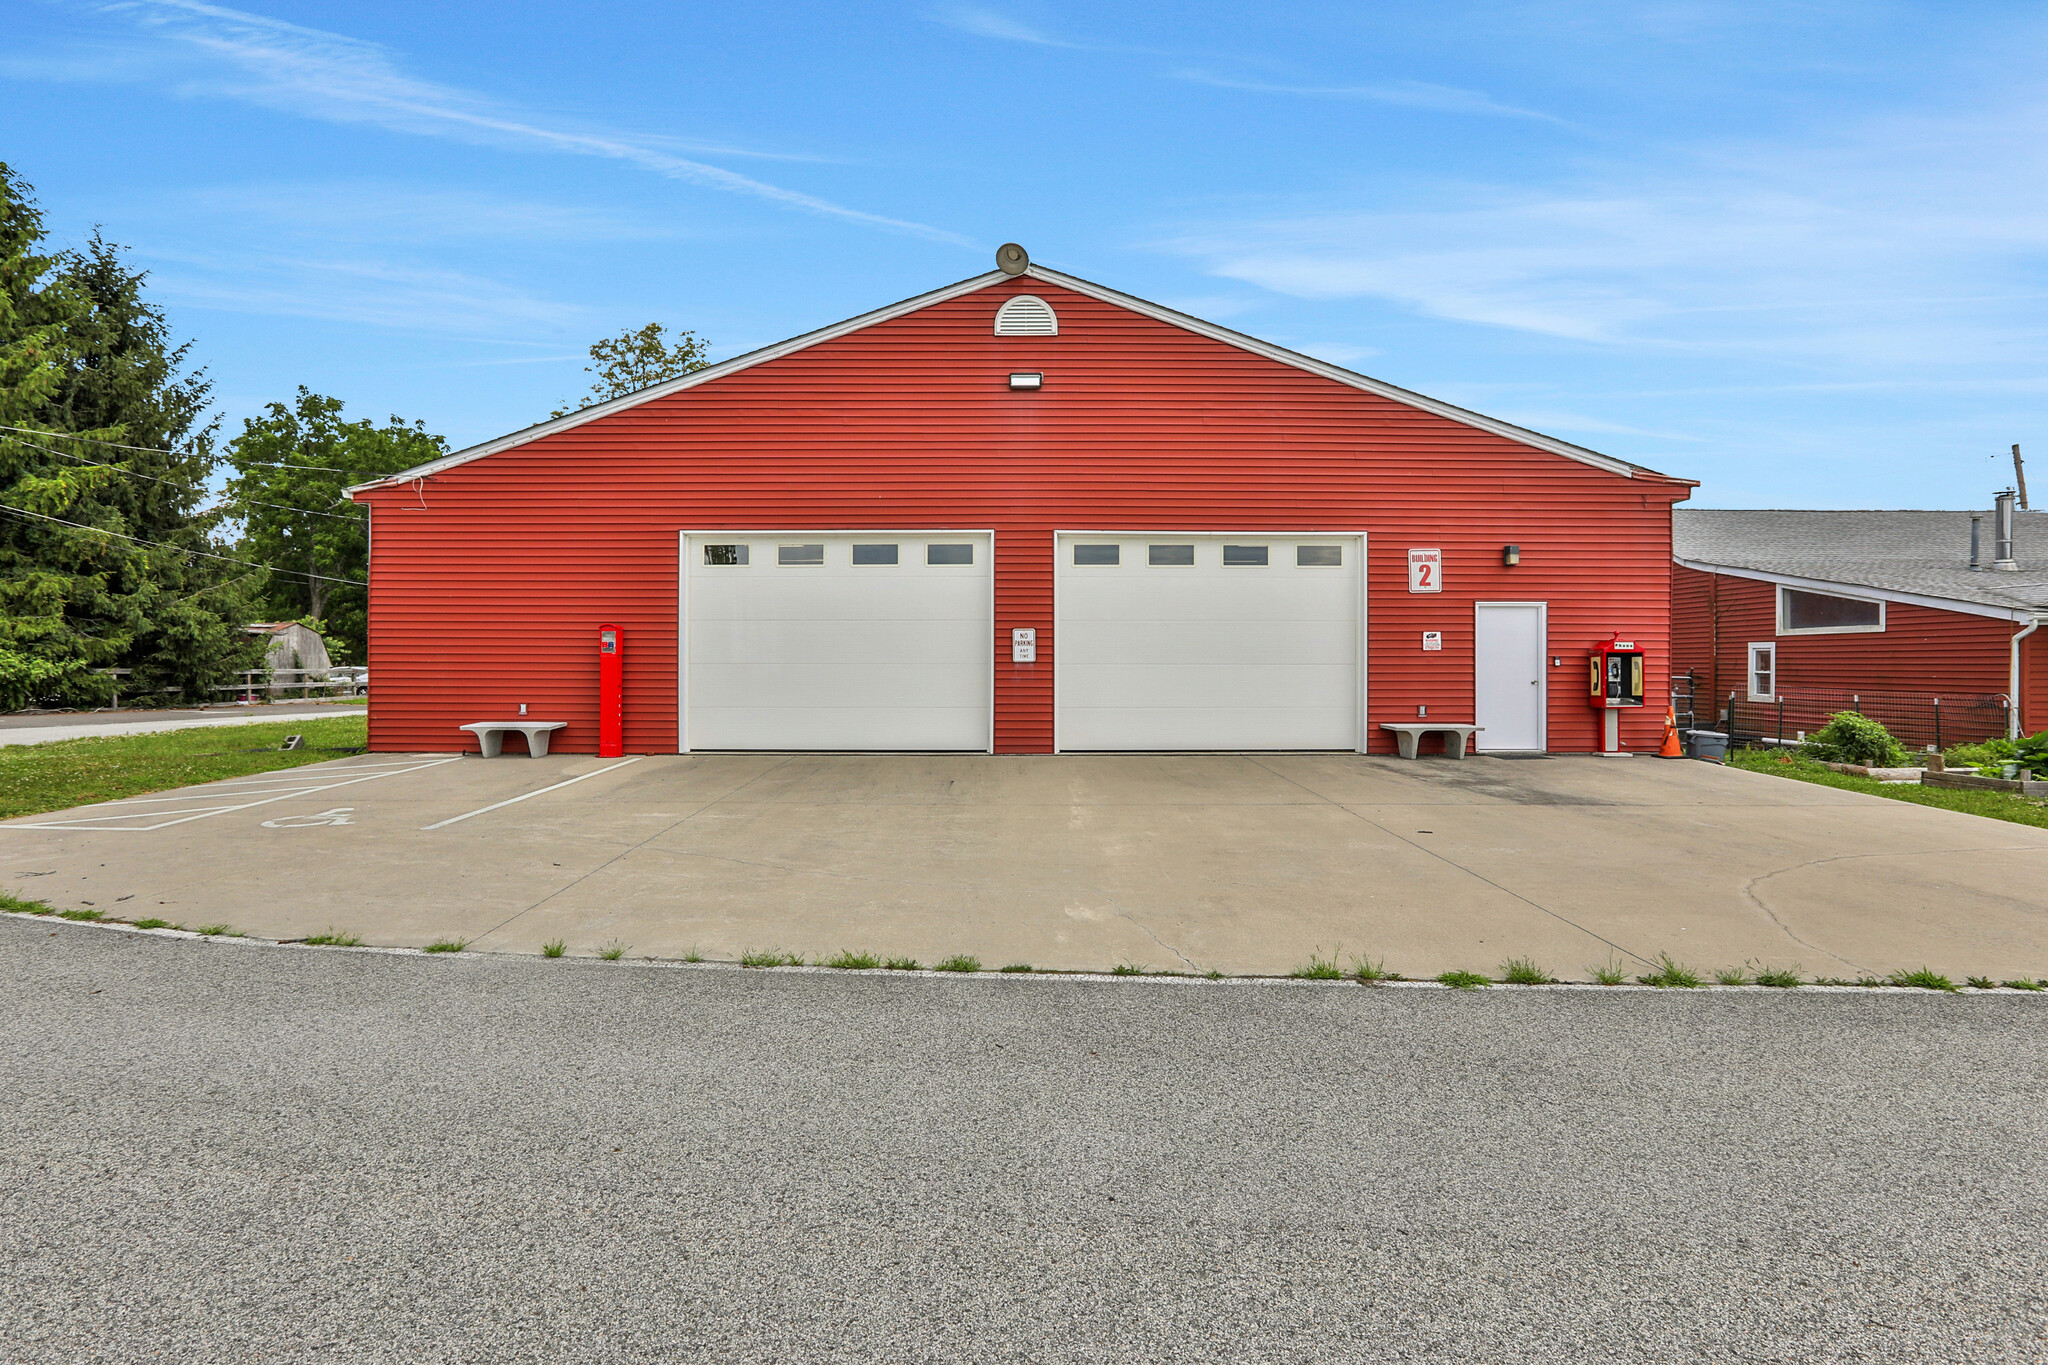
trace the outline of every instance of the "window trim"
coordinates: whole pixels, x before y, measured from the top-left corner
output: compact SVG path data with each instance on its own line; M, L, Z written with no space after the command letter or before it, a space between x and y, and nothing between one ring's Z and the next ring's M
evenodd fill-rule
M1861 633L1885 633L1887 626L1886 600L1844 593L1793 587L1782 583L1776 585L1776 635L1781 636L1830 635ZM1810 596L1829 597L1860 603L1874 603L1878 608L1878 622L1874 625L1793 628L1789 624L1790 617L1788 594L1795 591L1805 593Z
M1745 694L1750 702L1773 702L1777 700L1777 687L1779 676L1776 661L1776 641L1749 642L1746 648ZM1758 692L1755 687L1758 672L1757 663L1760 654L1768 654L1770 661L1769 670L1772 690L1768 694Z

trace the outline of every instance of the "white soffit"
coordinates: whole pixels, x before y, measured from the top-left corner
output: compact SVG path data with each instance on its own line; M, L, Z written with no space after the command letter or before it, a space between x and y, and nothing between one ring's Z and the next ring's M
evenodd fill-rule
M2032 618L2037 613L2024 608L1995 606L1830 580L1824 580L1773 572L1726 566L1674 557L1676 566L1700 572L1764 582L1833 595L1845 595L1991 618L2018 621Z
M1625 477L1655 473L1612 457L1403 389L1116 290L1033 264L1019 277L995 270L789 339L624 396L462 450L408 470L345 489L347 495L427 478L450 469L790 354L1014 278L1036 278L1349 386Z

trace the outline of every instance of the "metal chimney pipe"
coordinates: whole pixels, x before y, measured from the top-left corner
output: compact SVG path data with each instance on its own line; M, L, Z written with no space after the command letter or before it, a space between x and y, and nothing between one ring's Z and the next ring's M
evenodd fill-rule
M1971 515L1969 569L1973 571L1981 570L1981 531L1982 515Z
M1994 510L1994 556L1993 569L2003 571L2015 571L2018 567L2014 555L2013 539L2015 494L2011 489L1996 495Z

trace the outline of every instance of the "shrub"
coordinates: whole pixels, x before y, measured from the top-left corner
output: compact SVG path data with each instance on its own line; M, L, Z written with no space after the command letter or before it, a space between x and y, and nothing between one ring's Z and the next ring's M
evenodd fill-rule
M1905 750L1883 725L1855 711L1844 711L1834 714L1822 728L1811 736L1807 747L1811 755L1826 761L1850 763L1868 766L1902 766L1905 761Z
M1943 758L1949 768L1978 768L2002 763L2014 759L2018 747L2011 741L2000 737L1981 742L1957 746L1947 751Z

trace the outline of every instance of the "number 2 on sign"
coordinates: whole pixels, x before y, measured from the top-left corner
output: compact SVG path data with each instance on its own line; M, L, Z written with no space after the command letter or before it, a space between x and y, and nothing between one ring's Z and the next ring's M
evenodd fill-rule
M1410 593L1438 593L1442 591L1442 554L1439 548L1426 548L1408 550L1409 587Z

